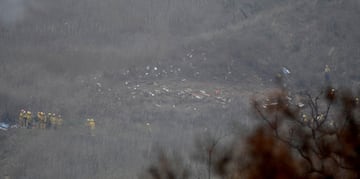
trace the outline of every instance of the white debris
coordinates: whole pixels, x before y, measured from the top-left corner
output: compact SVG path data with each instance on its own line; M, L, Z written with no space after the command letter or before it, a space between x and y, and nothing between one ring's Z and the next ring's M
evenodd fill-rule
M268 106L275 106L279 104L276 102L271 102L273 103L269 103Z
M182 90L178 92L177 95L179 96L183 96L185 93L186 92Z
M209 97L210 95L207 93L205 92L207 91L201 90L200 89L200 93L205 96Z
M187 94L188 93L192 92L192 89L191 88L187 88L184 90Z
M300 102L296 105L300 108L301 108L305 106L305 104Z
M157 71L159 69L156 67L154 67L154 71Z
M96 83L97 86L101 88L102 87L101 83L97 82L99 83Z
M290 70L289 71L286 67L282 67L282 70L283 74L288 75L291 73Z
M166 92L170 92L171 91L167 88L165 87L161 88Z
M193 96L197 99L203 99L204 97L200 95L196 94L193 94Z

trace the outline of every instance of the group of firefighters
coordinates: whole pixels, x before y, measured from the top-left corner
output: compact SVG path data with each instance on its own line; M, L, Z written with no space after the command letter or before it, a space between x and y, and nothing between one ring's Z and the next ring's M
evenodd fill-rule
M20 112L19 116L18 123L19 128L29 128L50 129L57 129L62 127L63 123L63 119L61 115L57 115L54 113L50 113L46 114L43 112L37 112L37 116L33 116L32 112L21 109ZM88 118L85 125L90 129L90 132L91 136L95 136L94 129L95 131L95 126L96 124L94 119L92 118Z
M61 115L57 115L54 113L50 113L46 114L43 112L37 112L37 114L34 118L31 111L27 111L23 109L20 111L18 125L21 128L32 128L49 129L51 128L56 129L61 127L63 123L63 119L62 119Z

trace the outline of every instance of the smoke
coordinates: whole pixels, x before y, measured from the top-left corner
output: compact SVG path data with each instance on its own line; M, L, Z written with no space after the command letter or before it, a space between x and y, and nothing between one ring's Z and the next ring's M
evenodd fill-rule
M25 16L26 9L25 5L24 0L0 0L0 25L3 26L8 26L15 25L20 22L24 20Z

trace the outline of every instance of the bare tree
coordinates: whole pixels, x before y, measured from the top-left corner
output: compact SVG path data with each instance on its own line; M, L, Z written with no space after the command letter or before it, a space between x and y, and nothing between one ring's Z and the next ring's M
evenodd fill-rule
M337 90L330 87L321 91L314 96L308 92L296 93L291 93L284 88L278 89L258 99L253 99L253 104L254 114L262 121L254 132L243 141L236 137L229 150L213 153L212 152L219 140L214 141L208 149L208 160L204 160L212 171L222 178L238 179L239 178L360 178L360 111L359 98L354 95L348 90ZM211 176L209 171L208 176Z

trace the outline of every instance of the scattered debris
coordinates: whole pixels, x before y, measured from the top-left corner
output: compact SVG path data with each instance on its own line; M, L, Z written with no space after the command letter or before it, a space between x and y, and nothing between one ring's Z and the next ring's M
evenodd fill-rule
M165 87L161 88L166 92L170 92L171 91L167 88Z
M289 71L286 67L282 67L282 73L285 75L289 75L291 73L290 70Z
M201 90L200 91L201 94L206 96L208 97L211 96L207 93L205 92L207 91Z
M305 104L300 102L296 105L300 108L302 108L306 105Z

